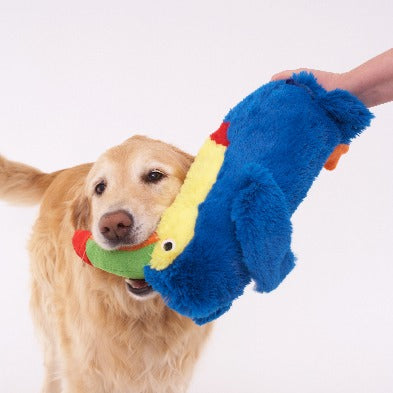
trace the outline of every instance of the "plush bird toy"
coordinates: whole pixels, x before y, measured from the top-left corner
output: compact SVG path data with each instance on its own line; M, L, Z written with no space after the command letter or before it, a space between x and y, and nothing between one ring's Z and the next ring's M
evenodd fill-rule
M158 241L153 246L150 264L144 267L144 277L153 288L161 294L171 308L191 318L199 325L213 320L228 310L234 300L243 293L245 286L254 280L258 292L268 292L276 288L293 268L295 259L290 247L292 230L290 219L324 165L329 169L334 168L341 154L347 152L349 142L369 125L372 115L356 97L343 90L326 91L317 82L313 75L302 72L287 80L270 82L249 95L229 112L219 129L208 138L200 150L175 201L164 213L157 229Z
M216 318L229 309L234 299L242 294L246 285L254 280L257 292L269 292L277 287L294 266L294 256L291 250L291 216L306 195L314 180L325 164L332 170L342 152L346 152L348 143L369 125L372 115L356 97L343 90L325 91L311 74L303 72L287 80L270 82L249 95L228 113L218 131L211 135L200 150L175 201L164 213L157 230L159 241L154 248L150 265L145 268L145 278L154 289L160 292L171 308L190 317L198 324L203 324Z

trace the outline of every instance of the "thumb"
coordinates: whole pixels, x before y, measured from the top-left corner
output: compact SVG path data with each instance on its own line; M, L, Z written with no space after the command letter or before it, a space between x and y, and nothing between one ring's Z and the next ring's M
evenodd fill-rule
M309 69L305 68L297 68L299 69L292 70L288 70L282 71L273 75L271 78L271 81L286 79L290 78L294 73L298 73L302 71L310 71Z

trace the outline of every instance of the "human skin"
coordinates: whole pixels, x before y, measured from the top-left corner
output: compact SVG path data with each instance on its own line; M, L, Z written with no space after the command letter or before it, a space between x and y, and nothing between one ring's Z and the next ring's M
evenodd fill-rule
M385 52L371 59L357 67L347 72L341 73L336 73L306 68L301 68L294 70L286 70L274 75L271 80L276 80L289 78L292 74L302 71L312 72L316 77L319 83L327 90L333 90L337 88L348 90L359 98L368 108L392 101L393 101L393 47Z

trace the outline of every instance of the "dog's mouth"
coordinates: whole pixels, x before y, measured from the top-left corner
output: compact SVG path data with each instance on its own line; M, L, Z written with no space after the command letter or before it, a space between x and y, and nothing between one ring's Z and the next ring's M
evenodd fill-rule
M152 287L143 279L126 279L125 282L127 291L136 296L141 298L149 295L154 292L153 291Z

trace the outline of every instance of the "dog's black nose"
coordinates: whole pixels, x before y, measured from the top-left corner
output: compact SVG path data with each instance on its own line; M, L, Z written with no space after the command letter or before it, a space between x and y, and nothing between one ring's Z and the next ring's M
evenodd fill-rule
M126 241L129 236L133 226L134 221L132 215L127 212L123 210L119 210L114 212L108 213L102 216L99 222L99 229L103 236L112 243Z

